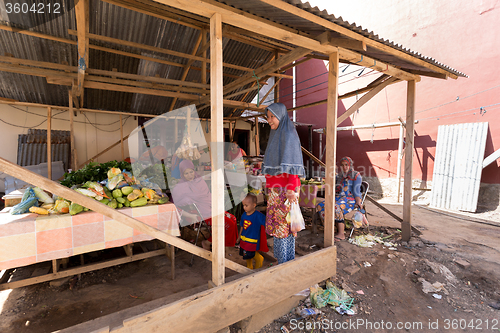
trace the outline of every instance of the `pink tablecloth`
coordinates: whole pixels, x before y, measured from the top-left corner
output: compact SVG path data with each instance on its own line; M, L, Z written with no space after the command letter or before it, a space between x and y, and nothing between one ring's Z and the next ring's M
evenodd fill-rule
M84 253L110 248L122 246L130 243L153 239L152 237L126 226L101 214L93 212L86 212L73 216L68 214L60 215L42 215L32 214L12 215L8 213L0 213L0 270L24 266L39 262L68 257ZM140 207L119 209L120 211L149 225L164 231L174 236L180 236L179 227L179 215L174 204L152 205Z

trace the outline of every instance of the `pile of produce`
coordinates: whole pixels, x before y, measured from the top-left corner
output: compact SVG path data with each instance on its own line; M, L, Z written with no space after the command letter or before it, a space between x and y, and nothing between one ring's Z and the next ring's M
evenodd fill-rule
M104 163L91 162L79 170L75 170L69 173L65 173L64 178L60 183L65 186L70 188L73 186L86 183L87 181L91 181L98 182L104 179L106 179L108 170L111 168L118 168L122 170L131 171L132 169L131 164L127 162L123 161L119 162L116 160Z
M319 181L313 178L311 178L308 180L307 180L304 178L300 178L302 186L303 185L320 185L325 184L321 181Z
M125 207L139 207L148 204L163 204L169 201L157 185L146 180L147 179L137 180L130 172L115 167L111 167L106 174L107 179L104 186L96 181L87 181L82 185L78 186L74 185L71 188L81 194L92 198L114 209ZM46 215L49 214L59 214L68 213L75 215L83 211L88 211L88 209L74 202L71 203L64 199L60 198L54 201L48 194L38 187L32 188L31 187L26 190L20 203L12 208L11 214L22 214L28 212Z

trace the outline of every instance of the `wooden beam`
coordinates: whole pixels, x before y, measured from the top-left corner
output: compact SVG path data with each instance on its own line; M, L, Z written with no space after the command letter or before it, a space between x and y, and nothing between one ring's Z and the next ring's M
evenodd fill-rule
M70 166L72 170L76 171L77 169L78 164L77 163L76 146L74 132L74 123L73 116L74 118L73 109L73 100L72 89L68 90L69 100L69 108L70 130L70 143L71 147Z
M77 29L78 47L78 82L76 90L76 97L80 99L79 107L83 107L83 103L84 81L86 68L89 66L89 41L86 35L88 34L89 30L89 0L78 0L75 4L75 13Z
M204 60L202 61L201 72L201 83L206 84L207 82L207 54L206 50L204 50L201 55ZM203 45L207 45L207 32L204 28L203 30L202 28L201 33L202 38L201 43Z
M327 44L328 45L359 51L366 51L366 43L355 39L333 37L331 31L327 31L323 33L316 38L323 45Z
M102 41L115 44L137 48L169 55L175 56L181 58L189 59L194 61L205 62L210 62L210 59L207 59L192 53L190 54L175 51L162 48L139 43L132 42L100 35L94 34L88 34L87 37L91 39ZM231 64L223 63L223 67L234 69L242 71L249 72L253 71L253 69L247 67ZM72 35L78 34L75 30L68 29L69 34ZM184 67L186 65L178 64ZM201 32L200 35L201 38Z
M47 159L48 175L48 179L52 179L52 165L51 134L52 111L51 107L48 107L47 110Z
M327 124L326 141L325 174L326 178L325 183L325 205L324 238L324 243L325 247L334 245L334 219L335 197L336 163L337 129L338 98L339 62L339 52L329 54L328 88L327 97L328 101L327 108Z
M166 249L157 250L116 259L103 261L98 263L85 265L57 272L57 267L58 265L57 260L53 260L53 273L8 283L0 284L0 291L2 290L13 289L49 281L66 277L76 275L109 267L111 267L135 261L142 260L156 256L163 255L166 253Z
M257 115L254 119L255 123L255 143L256 151L255 155L257 156L260 155L260 145L259 128L259 124L258 117Z
M232 131L233 126L233 122L229 122L228 126L229 136L229 140L232 144L234 138L233 137L233 129Z
M412 63L428 68L433 71L444 74L456 80L456 75L445 70L437 66L420 59L382 43L363 36L347 28L341 26L331 21L313 14L293 5L283 1L265 0L260 0L263 2L304 19L308 20L347 37L366 43L366 45L377 49Z
M5 67L5 64L2 64L2 70L7 71L19 69L26 69L26 73L23 70L22 74L27 73L31 70L44 70L37 76L56 76L76 78L76 76L72 75L78 71L78 67L54 63L30 60L10 57L0 56L0 62L3 62L12 64L16 64L16 66ZM105 76L113 78L120 78L132 80L145 81L168 85L176 85L204 89L208 89L211 87L207 84L169 79L150 76L140 75L120 72L86 68L88 69L85 71L89 74ZM61 71L48 71L44 68L55 69ZM20 66L18 65L33 66L42 68L37 68Z
M256 104L243 102L232 100L223 99L223 105L226 107L234 107L238 108L251 110L256 111L261 111L265 110L266 106L264 105L257 106Z
M95 89L115 91L142 94L159 96L170 97L176 97L182 100L195 101L199 99L199 96L193 94L179 93L155 89L142 88L136 87L131 87L114 84L101 83L101 82L86 81L84 84L84 88L91 88Z
M258 34L263 34L263 31L269 37L307 49L328 54L332 52L339 52L339 58L363 66L373 68L404 80L415 80L419 77L406 72L388 64L368 57L362 56L355 52L346 49L342 49L329 45L323 45L318 41L291 28L275 23L236 9L221 3L209 0L199 0L197 6L193 6L191 0L154 0L157 2L180 9L186 10L198 15L209 17L216 12L221 14L223 22ZM289 4L290 7L295 7Z
M212 253L194 245L177 237L172 236L165 232L152 227L117 210L111 208L89 197L83 195L56 182L41 176L25 168L19 166L0 157L0 171L4 172L14 177L41 188L68 200L79 204L95 212L99 213L119 222L138 231L177 247L208 260L212 260ZM226 267L241 273L247 274L251 272L248 268L226 259L225 262Z
M213 241L212 246L212 281L217 287L225 282L225 273L224 258L225 254L224 223L224 178L223 173L224 157L224 153L222 145L224 141L223 124L223 86L222 65L223 61L222 46L222 19L220 13L214 13L210 20L210 54L211 64L210 77L211 127L211 131L212 175L211 179L212 199L212 237Z
M414 138L415 103L416 97L416 82L413 80L407 82L407 98L406 121L405 159L404 170L404 184L403 207L402 239L403 240L408 242L411 237L411 232L412 188L412 177Z
M367 93L364 95L339 117L336 124L340 124L358 109L366 103L377 94L386 87L397 80L396 78L390 78L388 79L377 86L373 88Z
M326 164L319 159L313 154L305 148L302 146L301 145L301 150L308 156L317 163L323 167L326 167Z
M276 90L280 88L278 88L280 82L282 78L277 78L279 79L275 79L275 83L274 84L262 98L262 99L261 103L265 102L267 97L268 97L271 92L274 91L275 94L276 92Z
M329 247L288 262L258 272L246 277L241 278L196 294L124 320L116 325L99 327L81 326L83 331L119 333L144 332L216 332L276 304L305 289L336 274L337 247ZM189 320L186 320L186 313L189 313Z
M121 153L122 161L126 160L125 159L124 147L123 132L123 117L124 116L120 115L120 129Z

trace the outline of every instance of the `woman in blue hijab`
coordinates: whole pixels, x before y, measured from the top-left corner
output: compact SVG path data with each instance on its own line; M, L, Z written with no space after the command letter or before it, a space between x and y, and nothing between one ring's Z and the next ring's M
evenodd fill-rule
M275 257L279 264L295 259L295 241L296 233L291 232L290 225L286 220L286 216L290 210L289 206L285 205L286 198L291 202L297 201L300 184L299 176L305 175L300 140L294 125L290 119L285 105L281 103L273 103L267 107L266 112L267 120L271 128L262 168L262 172L266 178L266 187L268 191L266 222L266 232L274 238L273 248Z

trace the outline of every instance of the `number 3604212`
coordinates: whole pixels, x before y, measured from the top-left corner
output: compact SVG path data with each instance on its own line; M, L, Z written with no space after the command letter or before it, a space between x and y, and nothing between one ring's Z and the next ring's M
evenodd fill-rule
M19 2L14 3L6 2L5 6L7 14L26 14L30 13L37 14L46 14L44 13L61 14L61 3L31 3L33 4L25 3L17 3Z

